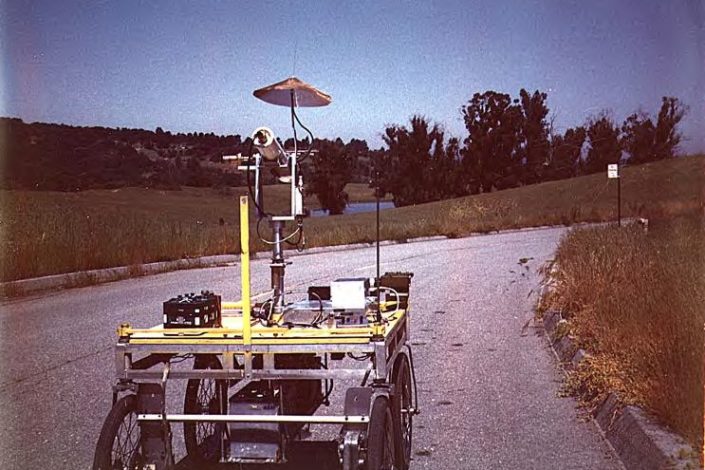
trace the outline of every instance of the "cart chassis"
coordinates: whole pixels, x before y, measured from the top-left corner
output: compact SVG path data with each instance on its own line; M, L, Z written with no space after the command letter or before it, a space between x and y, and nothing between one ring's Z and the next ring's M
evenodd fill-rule
M194 329L178 331L155 328L145 330L133 329L127 324L120 325L115 352L116 383L113 387L113 403L115 409L120 393L130 392L136 396L136 412L140 430L140 458L145 464L137 467L157 470L173 468L170 422L251 423L307 423L342 425L339 441L339 453L344 470L357 469L368 457L368 433L372 426L373 404L381 398L389 408L397 393L392 376L394 367L401 355L407 356L414 386L413 399L400 412L412 416L418 412L411 348L407 342L410 333L408 301L402 307L398 293L392 310L378 299L376 320L364 327L347 329L319 330L291 328L280 334L274 329L260 330L254 338L250 323L249 256L246 231L247 223L247 199L241 197L241 239L243 255L243 300L239 303L242 320L241 328ZM358 380L360 385L346 389L344 414L335 416L314 415L315 409L327 402L327 396L308 414L169 414L166 409L166 388L170 379L224 380L228 382L226 393L234 395L254 381L279 381L320 380L330 384L334 380ZM222 368L195 368L191 370L171 370L171 360L189 357L209 356L219 358ZM324 368L276 368L276 355L320 357ZM338 367L327 369L328 357L344 358L346 354L370 358L366 368ZM256 358L259 365L252 366Z

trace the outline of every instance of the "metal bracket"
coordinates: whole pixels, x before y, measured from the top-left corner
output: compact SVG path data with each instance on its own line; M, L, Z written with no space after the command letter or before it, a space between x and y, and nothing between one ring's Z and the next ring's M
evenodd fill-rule
M167 381L170 371L171 363L168 361L164 363L164 367L162 375L161 384L163 396L162 402L162 417L163 415L162 424L163 434L165 442L166 454L166 464L167 468L171 468L174 464L174 461L172 445L172 436L170 424L166 419L166 393Z
M152 465L157 470L167 470L172 468L174 463L172 453L170 424L161 417L153 423L140 423L140 442L146 466ZM162 383L138 383L138 415L146 413L161 411L165 410L165 397Z
M343 468L343 470L356 470L359 468L360 432L356 431L347 431L343 437L341 457Z

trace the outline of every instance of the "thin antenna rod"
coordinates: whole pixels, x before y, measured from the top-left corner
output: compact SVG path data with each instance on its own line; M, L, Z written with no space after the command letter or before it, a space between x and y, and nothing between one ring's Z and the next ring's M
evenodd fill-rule
M375 185L376 207L376 281L377 287L376 292L378 309L377 310L377 321L381 323L381 305L380 300L381 298L380 293L381 289L380 266L380 206L379 175L379 171L378 167L375 171Z
M377 271L376 273L378 280L380 276L380 205L379 188L377 184L375 189L376 193L376 267Z
M293 68L292 76L295 76L296 74L297 57L298 41L298 37L295 41L294 55Z

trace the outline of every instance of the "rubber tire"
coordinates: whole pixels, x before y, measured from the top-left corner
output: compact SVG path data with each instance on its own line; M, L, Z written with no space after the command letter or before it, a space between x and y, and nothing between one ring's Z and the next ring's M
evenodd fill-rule
M137 454L134 468L142 468L142 464L139 452L140 448L139 439L139 425L137 422L137 399L136 395L132 394L123 397L117 401L104 421L96 447L93 465L93 470L113 470L112 453L115 440L122 424L126 417L131 414L135 414L134 421L134 425L138 435L138 440ZM115 468L123 469L128 467L121 465Z
M197 434L198 427L209 423L191 422L184 422L183 426L185 447L190 462L197 464L218 463L221 457L221 449L218 437L222 437L225 427L223 423L215 423L213 438L219 445L209 453L204 453L203 446L199 444ZM198 394L202 379L189 379L187 385L184 401L184 414L204 414L202 409L198 405ZM194 369L222 369L222 365L215 355L198 355L195 360ZM222 402L226 406L225 401L227 390L227 380L215 380L215 388L216 398L220 393ZM225 410L220 410L218 404L211 401L208 412L210 414L224 414Z
M413 414L407 414L408 444L405 442L403 429L405 424L402 419L401 409L410 409L413 403L413 388L411 374L410 361L406 355L402 354L398 358L393 369L393 381L395 393L391 400L391 408L394 425L396 460L398 470L408 470L410 465L411 457L413 422Z
M368 427L367 440L367 447L366 470L384 470L399 469L395 462L393 419L387 398L379 396L375 399L373 404Z

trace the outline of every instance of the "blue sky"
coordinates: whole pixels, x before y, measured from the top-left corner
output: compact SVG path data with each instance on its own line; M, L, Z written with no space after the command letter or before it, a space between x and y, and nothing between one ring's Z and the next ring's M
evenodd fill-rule
M252 97L253 90L294 74L334 96L329 107L300 109L300 118L320 137L364 138L378 147L386 124L407 122L412 114L422 114L443 125L449 135L466 137L459 108L475 93L491 89L517 96L520 88L545 90L557 130L583 123L588 116L608 108L619 122L638 108L656 114L662 95L679 96L691 109L683 124L685 151L705 151L705 9L701 0L511 1L386 2L382 1L313 2L157 1L13 1L0 2L0 37L3 61L0 65L0 115L20 117L24 120L119 127L248 134L260 125L269 125L283 138L290 137L287 109L266 104Z

